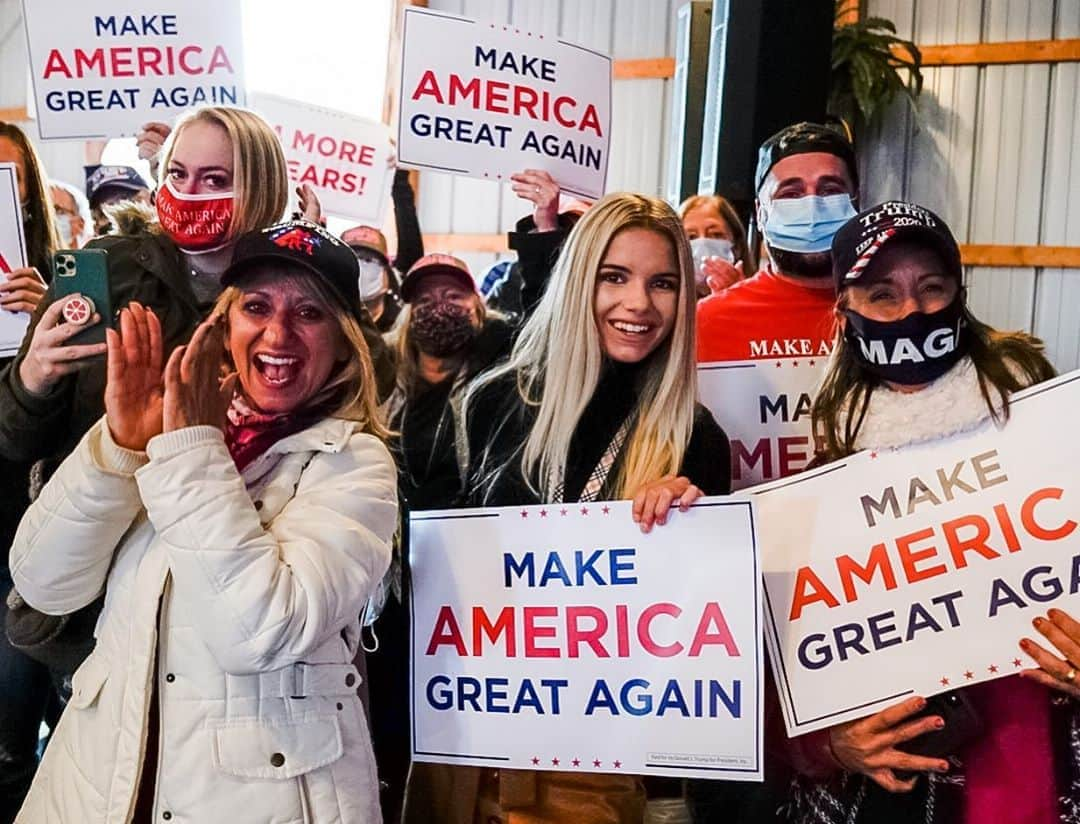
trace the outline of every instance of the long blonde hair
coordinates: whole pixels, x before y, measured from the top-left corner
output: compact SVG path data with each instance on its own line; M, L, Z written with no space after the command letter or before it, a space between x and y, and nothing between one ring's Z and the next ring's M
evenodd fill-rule
M269 124L257 114L245 109L221 106L207 106L194 109L179 117L163 148L159 174L159 186L164 183L177 138L184 128L193 122L200 121L217 125L226 132L231 142L233 154L233 213L228 235L231 240L246 232L271 226L282 218L287 204L289 186L285 159L279 138Z
M620 471L613 487L621 498L632 494L643 485L678 471L692 432L697 398L694 345L696 300L691 252L679 218L666 202L637 194L617 193L606 196L585 213L571 233L555 265L548 286L534 314L521 331L508 361L479 377L470 387L464 404L466 421L471 400L484 386L510 373L516 376L517 390L524 403L537 411L521 456L521 473L531 487L549 500L564 477L571 440L585 409L597 389L604 357L594 309L598 272L613 236L630 227L648 228L671 240L676 256L681 280L674 326L670 334L649 357L643 374L635 425L627 440Z
M326 416L352 420L359 424L361 430L385 440L390 434L378 410L375 375L368 346L355 316L342 305L341 301L320 277L291 269L286 277L302 279L306 291L318 300L337 322L346 340L349 357L345 362L337 366L322 389L307 403L310 408L328 403L330 410ZM243 297L243 290L236 286L228 286L219 296L212 310L212 314L223 314L227 325L230 309Z

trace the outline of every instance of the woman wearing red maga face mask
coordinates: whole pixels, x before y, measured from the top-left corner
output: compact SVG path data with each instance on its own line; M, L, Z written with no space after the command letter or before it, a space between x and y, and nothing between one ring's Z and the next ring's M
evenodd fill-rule
M790 740L787 747L805 777L792 799L790 821L800 824L995 824L999 821L1050 824L1071 820L1080 802L1075 776L1080 765L1080 749L1068 739L1080 726L1077 702L1053 700L1080 696L1075 668L1080 647L1080 625L1060 609L1035 618L1032 637L1015 641L1041 668L1025 670L1022 675L985 682L931 700L916 695L872 716ZM977 320L966 305L958 245L941 218L917 204L892 201L868 209L843 225L831 243L840 330L827 372L814 404L813 420L825 452L819 457L831 461L864 449L886 449L969 431L989 418L1007 420L1011 394L1054 375L1038 341L1025 333L1000 332ZM939 736L912 745L912 740L937 731Z

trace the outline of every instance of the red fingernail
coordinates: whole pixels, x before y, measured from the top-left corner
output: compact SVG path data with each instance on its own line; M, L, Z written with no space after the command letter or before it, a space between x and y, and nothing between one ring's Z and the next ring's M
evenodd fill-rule
M1041 628L1043 621L1042 617L1035 617L1032 622L1033 626L1037 629Z

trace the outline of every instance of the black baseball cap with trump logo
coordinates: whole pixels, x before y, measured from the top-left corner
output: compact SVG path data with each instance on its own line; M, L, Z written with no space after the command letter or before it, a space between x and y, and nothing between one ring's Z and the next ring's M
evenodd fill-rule
M323 280L340 300L343 306L359 319L363 317L359 288L359 269L357 259L350 247L320 226L307 220L298 219L284 222L242 235L235 241L232 261L221 277L222 286L229 286L258 263L283 262L302 268Z
M863 211L844 224L832 239L832 255L834 280L838 292L863 278L874 256L886 245L898 239L913 240L930 247L939 253L947 268L945 272L962 282L962 268L959 247L947 225L937 214L920 205L902 201L887 201Z

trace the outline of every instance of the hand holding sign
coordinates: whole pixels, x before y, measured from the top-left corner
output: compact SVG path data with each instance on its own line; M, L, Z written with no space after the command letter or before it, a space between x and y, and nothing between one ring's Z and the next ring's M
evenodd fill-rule
M830 751L838 763L848 771L862 773L890 792L908 792L914 787L916 777L905 780L898 778L897 773L923 772L934 771L944 773L949 770L949 763L945 760L914 755L901 751L898 746L921 735L941 728L945 721L939 716L933 715L912 720L912 716L926 707L926 700L921 697L913 697L868 717L836 726L828 730Z
M1020 643L1020 648L1039 664L1039 668L1023 670L1021 675L1074 698L1080 698L1080 684L1077 680L1078 672L1074 662L1080 661L1080 624L1072 616L1060 609L1051 609L1045 618L1037 617L1033 620L1034 627L1055 647L1057 655L1029 638L1024 638Z
M702 496L703 491L684 476L669 475L641 488L635 495L633 499L632 515L634 522L638 524L642 533L650 532L654 524L665 525L670 509L677 504L680 512L686 512L695 501Z
M136 138L136 143L138 151L138 157L149 162L152 176L157 178L160 158L163 145L171 132L171 127L165 123L154 121L142 124L141 129Z
M541 170L528 169L511 175L512 189L517 196L530 201L535 204L533 216L537 232L549 232L558 229L558 212L560 187L550 174Z
M0 308L12 312L23 312L29 314L34 311L46 292L46 286L35 267L19 267L2 276L7 279L0 279Z

